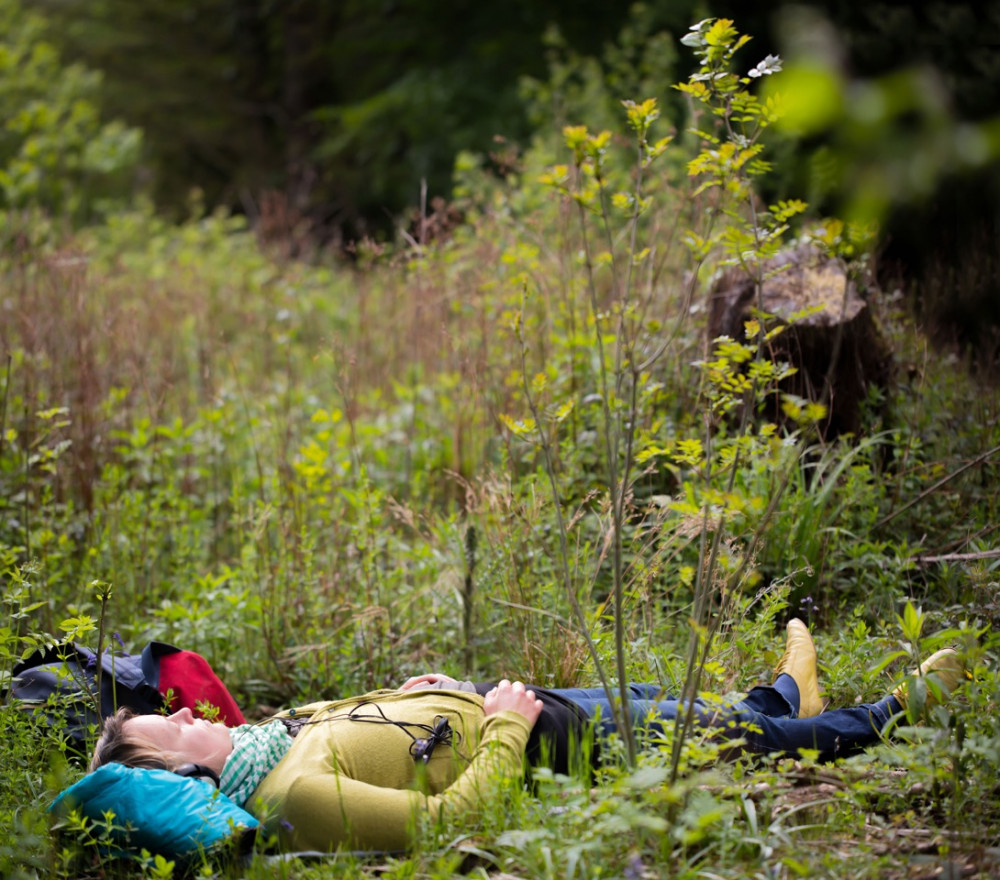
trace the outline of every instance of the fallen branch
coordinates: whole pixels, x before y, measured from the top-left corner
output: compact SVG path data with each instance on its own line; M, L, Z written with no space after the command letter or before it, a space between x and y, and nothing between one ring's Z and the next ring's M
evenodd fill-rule
M926 556L919 556L915 558L916 562L922 564L929 564L945 562L958 562L973 561L987 559L1000 558L1000 548L976 552L962 553L953 553L940 555Z
M898 509L888 514L876 523L874 528L879 528L921 501L964 472L1000 452L1000 446L997 446L977 457L943 478L919 494L909 502Z

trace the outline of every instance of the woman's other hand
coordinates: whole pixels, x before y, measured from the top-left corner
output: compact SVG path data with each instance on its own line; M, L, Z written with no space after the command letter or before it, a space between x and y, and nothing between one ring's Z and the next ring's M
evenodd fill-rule
M456 683L457 680L445 674L433 673L429 673L409 678L398 690L405 691L418 687L441 682Z
M537 719L543 708L543 703L535 695L533 691L527 690L524 684L519 681L513 683L505 679L485 695L484 709L486 717L504 710L516 712L524 717L533 725Z

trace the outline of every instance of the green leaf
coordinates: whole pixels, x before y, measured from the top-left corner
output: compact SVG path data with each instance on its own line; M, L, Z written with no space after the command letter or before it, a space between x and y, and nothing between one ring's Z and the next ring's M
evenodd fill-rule
M845 103L844 84L838 74L833 70L813 62L801 62L788 66L785 70L768 80L766 87L767 98L780 101L782 111L775 123L781 127L799 134L806 135L826 130L842 117Z

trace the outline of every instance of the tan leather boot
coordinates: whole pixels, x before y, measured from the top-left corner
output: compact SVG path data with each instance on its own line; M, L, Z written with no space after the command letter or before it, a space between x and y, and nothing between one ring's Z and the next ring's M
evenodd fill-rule
M946 648L938 651L925 660L914 674L926 678L937 686L942 696L946 697L950 695L965 677L964 665L958 653L953 648ZM908 706L907 685L904 683L894 690L892 695L905 711ZM928 687L925 707L930 708L938 704L938 695L933 687Z
M775 670L775 675L788 674L794 679L798 687L800 698L799 718L814 717L823 711L824 705L819 692L815 645L806 626L800 619L791 619L787 625L786 649Z

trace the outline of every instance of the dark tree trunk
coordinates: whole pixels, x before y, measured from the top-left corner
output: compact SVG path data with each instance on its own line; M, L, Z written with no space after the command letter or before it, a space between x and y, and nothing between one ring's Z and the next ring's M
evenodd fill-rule
M708 330L711 340L723 335L745 342L745 324L755 306L789 327L768 343L767 356L776 361L786 361L798 369L795 374L782 382L782 390L829 406L827 418L819 427L826 440L847 433L858 435L866 430L870 416L886 417L893 356L873 317L870 306L837 260L824 257L815 247L803 246L785 251L766 263L760 302L756 301L755 285L742 270L734 269L723 274L712 288Z

